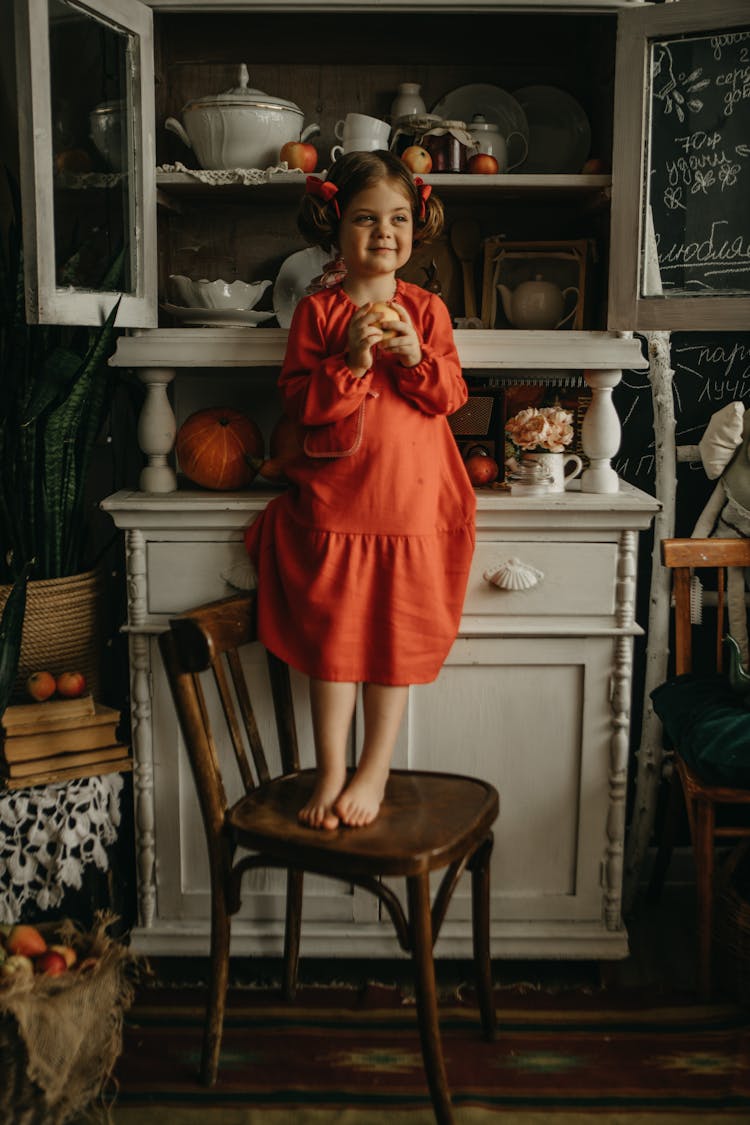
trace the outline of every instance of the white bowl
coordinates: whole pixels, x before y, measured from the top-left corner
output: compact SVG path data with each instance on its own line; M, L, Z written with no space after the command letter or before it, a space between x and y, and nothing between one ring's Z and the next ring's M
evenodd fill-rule
M204 279L194 281L183 275L170 275L170 281L181 303L188 308L247 310L253 308L266 290L272 283L268 280L252 283L247 283L240 281L229 282L219 279L211 281Z

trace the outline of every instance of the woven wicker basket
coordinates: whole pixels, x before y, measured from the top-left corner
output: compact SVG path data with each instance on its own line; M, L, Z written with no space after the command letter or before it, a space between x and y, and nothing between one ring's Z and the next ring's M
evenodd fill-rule
M27 591L27 602L18 672L14 688L14 698L22 697L26 678L34 671L44 669L56 675L66 670L81 670L94 694L98 692L101 655L101 599L103 595L103 574L97 569L80 574L58 579L29 581ZM0 588L0 613L4 606L11 588L3 584Z
M743 1004L750 1004L750 840L732 850L721 870L717 884L714 940L717 978L726 992Z
M122 1048L122 1026L124 1015L132 1000L135 984L145 967L125 947L107 937L105 917L90 934L79 934L72 940L64 922L39 926L47 941L60 940L75 947L82 965L59 977L35 976L30 991L8 991L8 986L0 986L0 1122L22 1125L66 1125L87 1112L86 1120L112 1120L102 1106L112 1070ZM24 1022L32 1036L30 1043L23 1039L20 1020L25 1006ZM81 1038L76 1037L70 1021L74 1019ZM85 968L84 958L94 962Z

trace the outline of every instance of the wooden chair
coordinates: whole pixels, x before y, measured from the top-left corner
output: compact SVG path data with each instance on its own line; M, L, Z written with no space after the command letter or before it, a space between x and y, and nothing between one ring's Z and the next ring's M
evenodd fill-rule
M750 824L747 813L750 803L750 789L707 782L682 756L679 745L674 745L674 765L664 826L651 878L650 897L658 897L671 855L679 812L683 803L686 808L696 872L698 963L698 991L702 1000L710 999L712 991L712 947L715 853L717 843L750 836ZM726 566L750 567L750 539L706 539L666 539L661 542L662 563L673 571L675 675L693 671L690 581L692 568L715 569L717 597L715 644L712 665L721 672L726 594Z
M311 791L315 771L300 769L288 667L269 653L267 657L283 774L272 779L237 649L256 640L256 597L251 593L225 599L175 618L159 641L201 807L210 864L211 896L211 974L200 1078L210 1086L217 1078L229 967L230 917L239 910L242 875L259 867L287 870L287 894L283 987L287 998L295 994L299 953L303 874L309 871L364 888L376 895L391 917L401 947L411 954L416 980L417 1010L425 1070L437 1122L448 1125L454 1121L442 1054L432 951L456 884L467 867L472 875L473 945L482 1028L487 1039L494 1036L495 1020L489 948L489 863L499 802L495 788L481 781L452 774L392 770L379 818L367 828L317 831L299 825L296 814ZM245 795L229 807L215 747L222 735L233 748ZM200 672L213 671L226 729L221 733L212 730ZM380 877L405 877L408 909ZM438 869L445 871L431 906L429 875ZM244 744L246 740L257 778L256 784Z

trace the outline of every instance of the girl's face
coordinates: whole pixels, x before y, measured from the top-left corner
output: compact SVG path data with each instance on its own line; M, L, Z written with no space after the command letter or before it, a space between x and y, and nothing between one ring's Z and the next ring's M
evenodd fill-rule
M413 223L410 201L400 189L384 179L353 197L344 211L339 228L339 248L349 274L366 278L392 274L409 260L413 246Z

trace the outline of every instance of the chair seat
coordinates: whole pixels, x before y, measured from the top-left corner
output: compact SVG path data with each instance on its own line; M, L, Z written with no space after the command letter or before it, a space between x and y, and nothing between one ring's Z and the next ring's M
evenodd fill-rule
M703 676L684 673L664 682L651 692L654 708L671 743L692 774L702 785L722 789L750 789L750 710L743 706L724 675Z
M340 827L331 831L314 830L298 823L297 814L311 794L315 780L315 770L306 770L265 783L227 810L227 822L237 843L282 859L297 860L303 848L306 870L334 870L339 873L413 876L444 867L467 853L467 842L476 839L477 844L486 837L498 813L499 797L494 787L475 779L453 774L391 770L379 815L371 825L358 828Z

